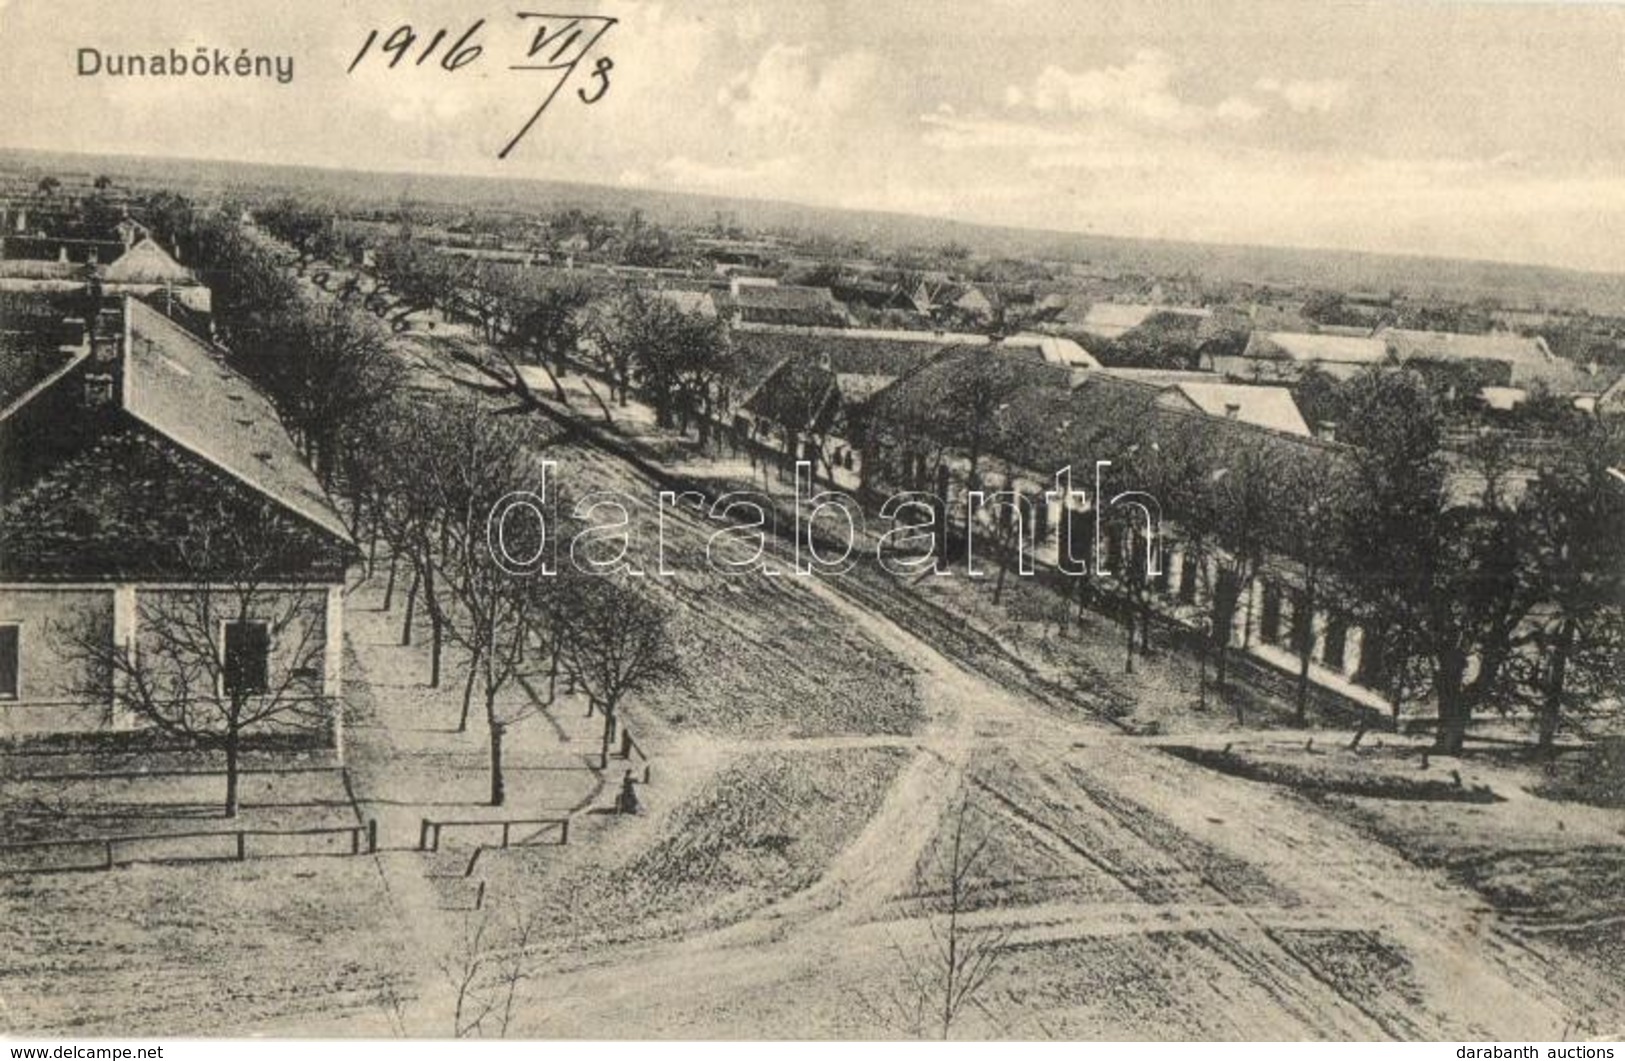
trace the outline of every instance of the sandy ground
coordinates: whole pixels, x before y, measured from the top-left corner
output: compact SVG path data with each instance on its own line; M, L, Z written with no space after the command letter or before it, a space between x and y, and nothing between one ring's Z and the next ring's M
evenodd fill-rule
M481 852L472 833L429 855L414 850L416 821L439 805L469 815L481 797L483 730L452 734L458 690L424 690L422 645L398 648L398 613L379 613L377 580L352 596L351 771L360 812L381 819L386 849L374 857L11 879L0 893L0 930L8 934L0 991L12 1030L90 1026L156 1034L195 1027L206 1006L218 1032L450 1035L460 1006L472 1034L571 1037L800 1037L940 1035L942 1028L915 1019L915 980L935 978L934 940L945 924L940 855L962 803L982 848L959 919L964 938L1001 941L994 973L949 1031L966 1037L1546 1039L1615 1033L1625 1022L1618 968L1620 813L1533 797L1525 774L1469 760L1429 766L1495 790L1497 802L1437 802L1303 791L1210 768L1162 747L1175 740L1308 762L1310 734L1197 727L1180 737L1133 737L1099 719L1098 689L1062 685L1019 659L1022 643L988 626L981 604L957 614L894 583L761 579L718 590L692 560L712 528L682 513L671 537L682 574L656 584L675 609L678 637L703 679L627 707L654 764L639 816L603 815L607 780L582 759L586 720L567 702L514 737L514 812L577 812L571 844ZM586 448L570 457L572 478L653 498L655 486L619 460ZM184 927L146 913L113 932L101 910L139 911L206 892L241 902L201 901ZM144 959L176 972L178 987L148 1006L130 972ZM1410 770L1409 749L1391 735L1381 753L1338 770ZM415 330L401 342L432 363L434 345ZM107 967L121 969L102 993L84 990ZM1092 650L1111 658L1110 627Z

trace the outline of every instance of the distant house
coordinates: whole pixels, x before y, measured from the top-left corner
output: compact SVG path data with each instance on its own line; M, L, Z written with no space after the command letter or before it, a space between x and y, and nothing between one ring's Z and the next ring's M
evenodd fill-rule
M950 303L954 310L967 317L976 320L990 320L996 309L996 302L978 287L969 286Z
M1010 528L1011 510L1020 507L1024 523L1014 524L1038 565L1059 566L1064 548L1073 562L1081 558L1091 577L1116 580L1127 540L1119 527L1098 528L1091 481L1079 497L1054 490L1057 470L1093 467L1098 460L1116 460L1140 446L1171 447L1198 433L1205 474L1216 475L1265 451L1280 468L1311 475L1346 458L1346 448L1302 432L1278 400L1279 388L1228 388L1191 382L1170 387L1107 370L1074 375L1035 362L994 358L986 349L952 347L869 402L869 485L878 489L922 491L931 496L953 535L972 525L979 534ZM1335 594L1305 600L1298 565L1286 557L1268 556L1251 582L1233 589L1228 609L1216 589L1227 576L1214 543L1185 539L1175 512L1159 527L1158 570L1150 580L1151 608L1192 630L1210 627L1229 644L1282 670L1296 671L1298 648L1308 646L1310 679L1374 708L1383 708L1388 681L1379 645L1357 618L1327 603ZM963 405L948 401L969 379L999 393L989 422L969 431ZM970 490L1018 495L1025 504L971 508ZM971 445L977 446L976 477L971 479ZM1266 392L1260 400L1233 391Z
M842 327L850 323L846 310L828 288L741 282L731 284L727 299L727 310L732 323L812 327Z
M99 281L106 294L147 296L167 299L207 318L212 308L212 294L196 275L163 249L139 223L126 219L116 228L117 238L106 240L53 239L48 237L9 237L4 240L4 257L0 259L0 291L68 291L79 287L93 279Z
M1311 433L1288 389L1275 386L1257 386L1201 381L1181 381L1168 385L1156 403L1165 408L1181 408L1251 424L1294 435L1307 436Z
M1140 326L1155 315L1164 314L1206 318L1211 312L1203 308L1161 305L1148 303L1126 303L1098 302L1091 305L1082 318L1075 321L1075 327L1089 334L1106 339L1115 339Z
M1510 333L1466 334L1393 328L1383 328L1373 337L1383 343L1397 363L1425 362L1462 364L1473 363L1504 369L1506 386L1521 387L1538 381L1548 383L1568 380L1568 363L1556 358L1544 340L1537 336L1522 336Z
M293 638L316 648L317 672L298 675L314 688L313 707L329 706L341 690L344 577L355 550L346 526L263 395L224 364L218 351L141 301L126 297L85 304L85 318L65 321L67 340L50 349L50 338L36 338L36 350L18 352L19 337L8 334L7 381L0 404L0 735L127 728L134 720L119 716L111 687L99 695L61 639L62 629L82 619L103 625L114 644L138 652L157 631L144 628L142 617L153 604L238 592L243 572L251 570L260 587L254 610L245 615L224 607L214 635L228 668L222 681L273 683L289 658L283 651ZM284 624L257 609L296 597L310 606ZM338 739L337 715L325 720L329 736ZM257 543L251 556L242 552L248 539Z
M831 288L832 296L848 307L859 306L878 311L889 310L913 311L916 305L899 284L866 279L855 279L834 284Z
M749 438L774 440L783 453L809 458L823 470L860 471L857 447L849 429L848 413L884 387L934 357L950 340L940 333L846 328L810 329L745 325L732 333L733 393L737 395L734 430Z
M1037 351L1043 360L1051 364L1066 366L1079 369L1101 369L1100 362L1080 344L1068 338L1034 333L1019 333L997 340L1006 349L1030 348Z
M1339 379L1348 378L1369 367L1390 362L1390 354L1385 342L1374 337L1285 332L1253 332L1239 356L1217 356L1205 359L1204 367L1229 378L1250 381L1294 381L1311 365Z

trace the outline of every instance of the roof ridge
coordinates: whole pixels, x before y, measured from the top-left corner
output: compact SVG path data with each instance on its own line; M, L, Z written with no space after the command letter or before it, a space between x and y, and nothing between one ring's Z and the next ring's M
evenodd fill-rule
M216 348L155 309L129 296L124 296L125 312L130 341L124 344L124 409L133 418L178 446L320 529L353 546L354 539L325 488L300 455L268 396L250 380L214 354ZM185 440L150 415L137 410L129 399L134 373L132 363L135 356L134 323L130 316L130 306L139 307L139 312L146 315L143 325L155 320L199 349L199 353L233 381L245 386L261 400L271 414L271 427L280 433L318 490L327 511L312 511L300 500L286 497L204 449L197 443Z

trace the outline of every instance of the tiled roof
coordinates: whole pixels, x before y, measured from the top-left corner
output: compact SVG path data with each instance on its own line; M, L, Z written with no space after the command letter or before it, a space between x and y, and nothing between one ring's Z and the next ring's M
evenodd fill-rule
M1235 410L1235 419L1290 434L1309 435L1310 431L1287 388L1213 382L1198 382L1182 381L1170 386L1169 391L1177 393L1194 407L1209 416L1229 417L1231 408Z
M839 326L847 320L844 308L827 288L760 284L740 284L728 296L729 307L739 314L743 320L770 323L821 326Z
M89 356L88 347L78 353L55 346L8 342L6 337L0 335L0 421L4 419L41 389L52 384L82 359Z
M113 261L125 252L125 244L119 239L89 239L18 235L4 237L3 256L7 259L47 261L57 261L65 253L68 263L82 265L93 260L105 265Z
M85 275L85 265L71 262L60 262L54 259L47 260L27 259L9 259L0 259L0 279L55 280L73 281Z
M143 238L134 244L120 257L106 266L101 273L103 280L110 283L159 283L196 284L197 280L193 273L177 262L150 238Z
M808 355L827 363L832 373L895 378L928 360L949 343L940 335L928 332L891 332L850 329L782 329L742 327L732 330L732 341L736 362L736 381L745 393L757 386L781 361L792 356Z
M840 394L836 375L806 354L784 359L754 391L742 406L750 414L799 431L819 431L828 429L839 411Z
M1166 306L1149 304L1099 302L1092 305L1076 326L1106 338L1114 338L1139 326L1154 315L1167 314L1199 318L1209 316L1209 310L1199 308Z
M257 578L341 581L348 558L348 545L293 515L269 498L152 430L125 419L125 426L96 438L88 447L58 462L0 508L0 581L183 580L241 575L251 570Z
M1121 460L1132 446L1162 439L1169 448L1199 435L1219 461L1231 452L1280 451L1284 460L1320 460L1332 447L1308 436L1307 429L1292 431L1269 423L1227 418L1221 405L1216 416L1188 398L1179 407L1166 404L1169 386L1122 377L1109 370L1089 372L1074 384L1074 375L1043 364L996 357L989 349L950 348L932 362L876 396L869 406L872 423L953 446L964 446L963 413L946 397L951 391L973 385L998 394L998 409L983 440L985 454L1046 475L1066 465L1085 467L1095 460ZM1224 384L1194 385L1214 388L1209 395L1224 392ZM1286 392L1280 388L1236 388L1241 390ZM1282 419L1272 405L1266 420ZM1300 415L1291 427L1303 428Z
M245 379L228 367L208 345L142 302L125 299L130 339L125 361L124 404L128 412L181 445L346 542L350 535L324 490L280 422L269 400Z
M1388 361L1388 348L1380 338L1308 333L1278 332L1254 332L1242 356L1258 359L1367 364L1379 364Z
M1553 356L1542 339L1509 333L1465 334L1392 328L1384 328L1374 337L1385 344L1401 362L1416 358L1430 360L1486 360L1514 363L1546 364L1553 360Z
M870 399L867 414L873 424L934 440L950 446L963 446L971 431L983 431L980 441L987 454L1019 461L1032 449L1028 439L1034 430L1048 431L1057 402L1064 397L1073 382L1071 369L990 345L958 345L947 348ZM967 406L980 402L996 403L988 423L973 423Z

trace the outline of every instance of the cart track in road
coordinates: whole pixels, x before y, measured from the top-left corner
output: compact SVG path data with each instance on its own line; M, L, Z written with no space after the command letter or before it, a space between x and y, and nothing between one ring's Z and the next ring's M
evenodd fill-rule
M1144 985L1144 1007L1102 1011L1080 1026L1135 1036L1233 1031L1242 1038L1401 1037L1548 1039L1560 1037L1592 990L1585 984L1553 983L1539 953L1510 943L1478 896L1282 790L1216 774L1125 738L1090 714L1098 708L1044 682L1003 644L884 579L797 579L813 598L911 669L926 712L911 734L810 734L718 741L714 761L771 750L903 747L913 751L866 824L811 885L725 926L653 941L572 950L568 940L552 941L539 991L541 1018L524 1032L569 1036L817 1036L867 1027L839 1024L851 984L884 976L894 954L925 939L926 919L910 913L917 869L962 790L988 794L994 821L1086 875L1112 882L1109 896L991 907L966 914L967 927L1007 929L1024 956L1119 939L1135 949L1138 963L1171 979L1187 957L1202 969L1202 1005ZM651 498L678 478L565 408L542 408L586 444L572 455L596 478L619 484L629 496ZM1052 973L1055 1011L1084 1014L1094 1003L1063 970ZM708 536L715 526L683 509L668 513L691 535ZM1006 1002L1037 989L1032 982L998 985ZM414 359L431 364L434 341L413 337ZM1203 1004L1224 1009L1222 1025L1206 1015ZM650 832L640 821L618 844ZM978 760L997 756L997 777ZM782 561L788 542L768 540Z
M918 866L958 791L968 780L1094 869L1113 876L1145 903L1146 917L1138 921L1081 910L1023 938L1032 943L1126 931L1166 932L1172 924L1212 955L1255 999L1274 999L1276 1012L1254 1012L1247 1018L1258 1035L1551 1037L1561 1034L1569 1016L1563 998L1530 967L1532 959L1498 943L1477 896L1267 786L1226 778L1137 745L1103 725L1055 717L1041 701L992 682L956 654L951 657L847 592L848 580L806 580L812 593L914 669L929 716L919 733L901 740L919 748L865 829L813 885L742 923L629 955L629 964L591 962L599 974L631 978L641 986L612 1006L589 1000L594 979L582 968L555 979L589 978L554 999L636 1028L662 987L679 999L719 999L744 976L759 991L763 975L790 984L828 960L831 940L842 940L843 953L866 948L874 955L903 931L895 918ZM1111 836L1116 850L1067 839L1067 828L1032 812L1033 792L1005 791L971 771L973 752L996 745L1018 766L1063 765L1050 790L1070 783L1077 820ZM1402 990L1389 990L1351 966L1366 961L1400 970L1415 982ZM634 492L655 484L642 469L622 464ZM1019 922L1030 908L1008 910Z

